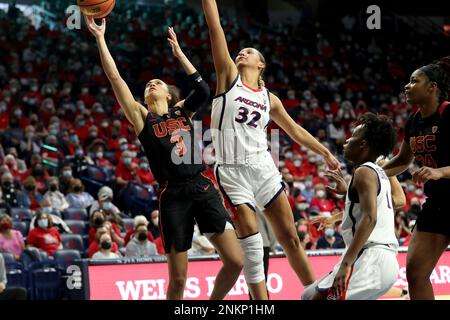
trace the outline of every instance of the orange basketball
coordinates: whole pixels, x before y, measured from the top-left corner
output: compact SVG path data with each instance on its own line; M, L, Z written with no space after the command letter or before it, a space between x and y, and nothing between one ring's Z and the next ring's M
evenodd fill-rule
M115 0L77 0L77 5L79 6L82 13L87 16L91 16L97 19L106 17L113 9L115 5Z

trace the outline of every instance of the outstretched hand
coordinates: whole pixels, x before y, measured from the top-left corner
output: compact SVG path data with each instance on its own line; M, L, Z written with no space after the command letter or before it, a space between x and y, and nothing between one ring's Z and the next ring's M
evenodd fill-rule
M85 21L88 28L91 33L97 38L104 37L106 28L106 20L104 17L102 20L101 25L97 25L93 17L84 15Z
M173 28L174 27L169 27L168 30L169 38L167 38L168 41L172 48L173 55L177 58L180 58L183 54L183 53L179 45L177 38L177 36Z
M348 187L341 169L339 167L335 170L328 170L325 176L336 183L335 187L330 186L326 186L326 189L333 192L337 194L344 195L347 191Z

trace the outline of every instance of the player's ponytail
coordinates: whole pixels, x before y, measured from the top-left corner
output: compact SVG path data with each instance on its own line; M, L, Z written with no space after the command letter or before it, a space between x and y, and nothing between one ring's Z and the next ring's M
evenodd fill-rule
M439 95L439 101L442 102L447 100L449 95L450 87L450 56L449 56L433 61L433 63L420 68L421 71L424 72L431 81L436 82L440 92Z
M261 72L261 73L258 80L258 84L259 88L261 88L265 87L265 82L262 77L262 73L264 72Z

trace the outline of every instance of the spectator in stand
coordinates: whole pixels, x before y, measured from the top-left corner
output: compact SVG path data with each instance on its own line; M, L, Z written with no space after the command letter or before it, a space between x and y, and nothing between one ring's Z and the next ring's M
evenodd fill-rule
M89 214L90 215L91 215L98 209L103 209L105 212L108 211L108 213L113 214L117 219L121 219L120 218L121 213L119 208L112 203L114 196L113 191L110 187L106 186L102 186L99 190L97 194L98 198L96 201L94 201L90 209Z
M90 222L91 227L89 231L89 239L91 243L95 238L96 230L100 227L105 227L113 240L116 243L120 246L124 246L125 242L122 237L119 227L115 221L110 219L106 213L104 209L96 209L91 216Z
M94 198L88 193L84 191L84 187L80 179L73 179L71 182L71 186L69 190L69 194L66 195L66 199L69 204L70 209L71 208L83 208L85 209L92 205L94 201Z
M330 215L335 206L333 202L330 200L326 198L327 193L326 192L325 186L323 184L319 183L314 187L315 191L315 196L311 201L310 206L311 204L311 207L315 206L319 208L321 216L322 215Z
M148 238L149 233L146 225L140 224L135 228L135 232L131 239L126 246L126 256L129 257L133 256L136 257L142 257L149 256L158 255L157 249L155 244L151 242Z
M61 193L65 194L69 193L70 188L72 183L73 176L72 175L72 168L69 164L65 164L61 170L61 174L59 180L59 189Z
M149 228L148 228L149 230L152 234L154 239L160 237L159 220L159 210L156 210L156 209L152 211L150 215L150 221L151 223Z
M93 241L90 241L90 244L88 250L88 257L91 258L96 252L100 250L99 240L102 235L105 234L109 234L109 233L108 229L104 226L100 226L102 227L97 227L95 231L95 236ZM112 252L116 252L115 253L119 252L119 248L115 242L113 242L112 245Z
M48 200L50 204L51 207L55 209L60 213L69 207L69 205L66 199L65 198L64 194L59 191L59 181L57 177L50 177L47 181L48 187L48 191L43 195L44 200Z
M313 187L312 178L312 176L306 176L304 181L305 189L301 191L301 195L306 198L306 201L310 204L315 195L315 191Z
M324 234L317 242L316 250L317 249L340 249L345 248L345 244L340 234L336 232L334 226L333 227L329 227L325 228L324 233Z
M302 246L305 250L314 250L315 248L314 244L311 241L309 233L306 232L302 230L297 232Z
M134 235L137 228L142 225L146 227L147 228L149 224L149 223L146 217L142 215L138 215L134 217L134 222L133 229L128 230L124 239L125 243L126 246L130 240ZM147 236L149 240L153 242L154 238L151 232L148 229L148 234Z
M119 258L119 254L114 252L112 249L112 241L110 235L106 233L100 236L99 240L100 248L97 252L93 254L92 259L114 259Z
M50 176L48 172L47 171L47 166L45 166L41 163L35 163L31 168L31 176L35 179L36 189L41 194L45 193L47 186L46 182L47 180Z
M14 207L18 207L18 198L19 192L15 186L13 177L11 173L7 172L1 176L0 195L0 208L6 208L8 214L10 214L10 209Z
M418 198L414 197L410 199L410 204L408 212L406 214L406 218L409 220L417 220L419 213L422 208L421 204Z
M395 233L400 245L402 245L405 241L407 237L411 235L411 231L409 227L409 221L404 211L397 211L395 214Z
M142 184L147 185L152 185L155 181L154 177L150 169L149 163L147 158L146 157L142 157L138 160L140 161L139 166L139 168L137 168L137 175Z
M45 213L49 215L52 220L53 225L59 232L72 233L72 232L63 219L59 217L57 210L51 206L51 202L47 199L43 199L40 203L40 210ZM34 227L34 222L37 218L38 217L34 216L31 221L30 224L30 229L31 231Z
M24 243L23 237L20 231L13 229L12 221L11 217L6 214L0 214L0 252L8 252L14 254L15 258L18 260L25 246Z
M130 150L122 152L121 160L117 165L115 174L116 180L116 184L121 188L125 186L129 181L133 181L140 182L140 180L137 174L137 170L138 165L134 162Z
M50 256L53 256L55 251L58 250L63 249L60 233L58 231L53 225L51 216L41 211L38 211L33 225L34 227L29 233L27 237L27 246L30 247L30 246L35 247L44 251Z
M90 149L92 149L93 159L95 163L95 165L104 169L111 169L113 168L113 164L105 157L105 148L106 146L103 140L99 139L95 139L97 140L94 140Z
M35 178L32 176L28 176L24 181L24 187L25 191L21 191L18 195L18 206L24 208L28 208L34 211L34 210L38 209L43 198L41 194L37 191Z

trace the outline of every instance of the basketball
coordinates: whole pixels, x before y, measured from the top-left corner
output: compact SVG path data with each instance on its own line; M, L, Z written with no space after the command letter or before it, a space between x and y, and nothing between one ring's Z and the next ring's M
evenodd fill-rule
M84 15L98 19L106 17L113 9L115 5L115 0L77 0L77 4Z

